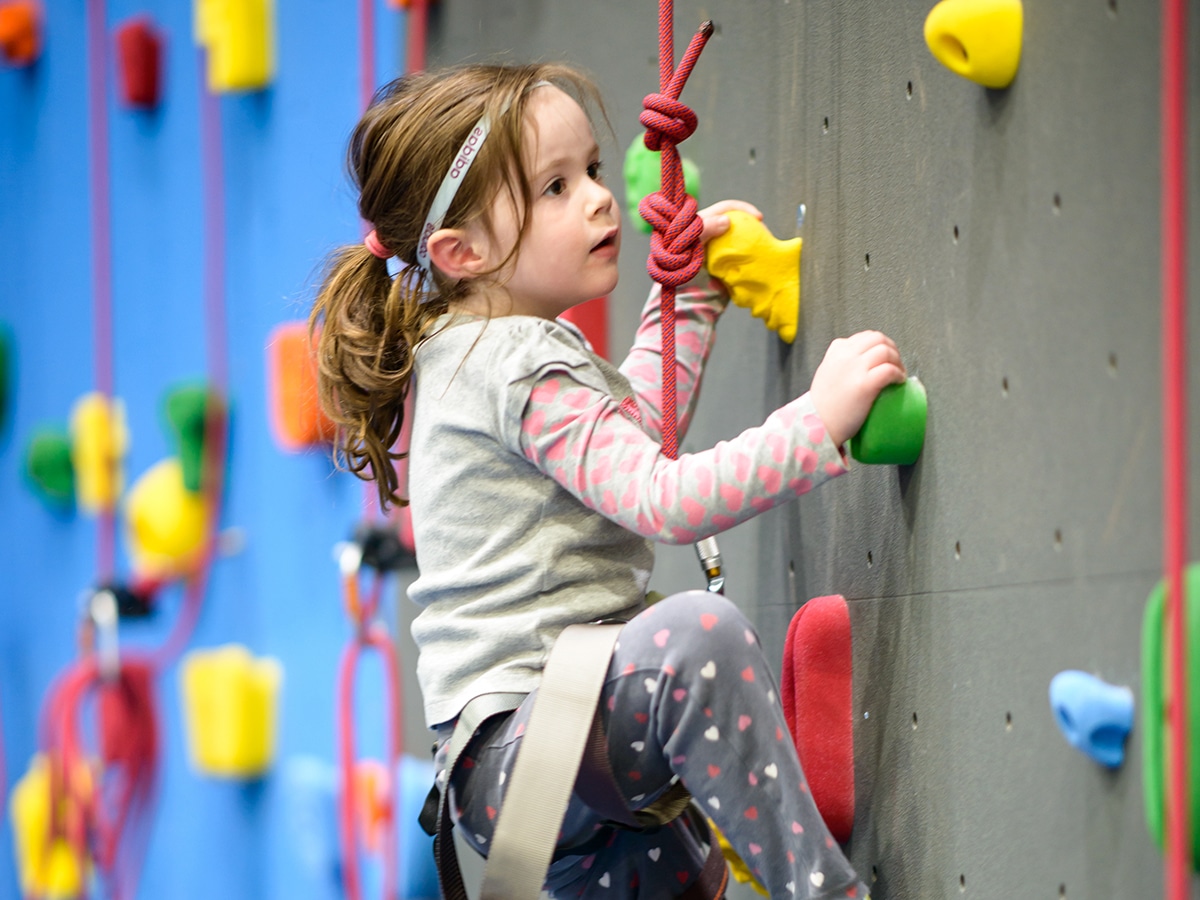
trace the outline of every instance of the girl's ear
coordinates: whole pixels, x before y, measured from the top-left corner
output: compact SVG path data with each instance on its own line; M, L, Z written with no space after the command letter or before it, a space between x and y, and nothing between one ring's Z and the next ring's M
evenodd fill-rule
M443 228L436 231L428 238L427 247L431 262L447 277L457 280L475 278L488 269L490 265L486 255L487 251L486 241L481 233L476 233L477 229L447 229Z

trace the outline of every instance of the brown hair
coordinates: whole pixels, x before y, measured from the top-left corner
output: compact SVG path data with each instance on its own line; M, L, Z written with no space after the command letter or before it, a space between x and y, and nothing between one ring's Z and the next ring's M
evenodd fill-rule
M474 65L404 76L382 88L352 133L348 153L349 171L359 193L359 214L373 226L380 242L405 265L393 278L386 260L376 257L361 243L341 247L330 256L309 322L317 346L319 399L323 410L336 425L335 461L365 480L375 479L382 507L408 502L396 494L399 486L393 462L404 455L392 449L400 436L413 369L413 352L452 303L468 296L471 282L450 280L433 268L428 273L416 264L417 243L433 198L469 131L486 112L493 126L446 214L443 228L461 228L478 222L490 232L489 209L500 191L506 191L518 213L519 235L523 236L532 195L522 153L523 119L529 88L544 80L567 91L587 109L602 109L595 83L578 71L556 63L518 66ZM517 253L516 245L498 269L510 262Z

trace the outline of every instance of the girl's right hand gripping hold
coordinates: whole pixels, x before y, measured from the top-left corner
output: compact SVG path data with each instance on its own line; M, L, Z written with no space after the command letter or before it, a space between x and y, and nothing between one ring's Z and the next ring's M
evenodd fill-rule
M811 400L833 443L840 447L860 430L873 403L882 389L889 384L905 382L907 374L896 345L890 338L878 331L863 331L846 338L839 338L832 342L814 375L810 391Z

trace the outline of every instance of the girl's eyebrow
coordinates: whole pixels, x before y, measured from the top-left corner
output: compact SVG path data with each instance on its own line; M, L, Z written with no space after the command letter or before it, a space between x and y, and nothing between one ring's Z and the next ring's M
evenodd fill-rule
M542 164L538 169L535 176L537 178L543 177L550 172L572 162L577 157L572 153L564 153L549 160ZM593 142L586 155L589 160L599 156L600 150L599 145Z

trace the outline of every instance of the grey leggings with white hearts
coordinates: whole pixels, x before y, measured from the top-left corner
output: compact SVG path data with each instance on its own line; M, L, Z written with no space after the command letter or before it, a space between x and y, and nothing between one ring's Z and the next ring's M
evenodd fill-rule
M633 619L621 632L602 694L601 706L615 780L633 809L648 805L678 776L773 898L868 898L868 893L825 826L813 802L785 722L776 682L751 624L733 604L718 595L693 590L664 599ZM696 877L706 856L700 838L683 818L660 828L640 832L609 827L576 796L571 799L545 888L555 897L661 898L679 895ZM517 711L486 722L467 747L451 782L452 811L469 844L485 856L535 695L531 694ZM444 768L444 745L438 752L438 769Z

